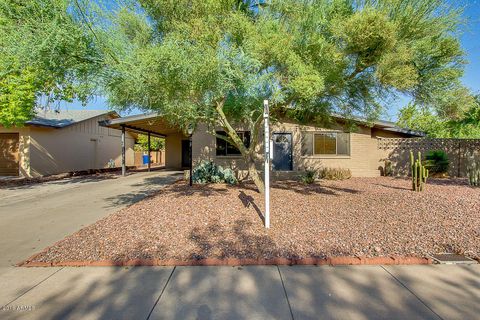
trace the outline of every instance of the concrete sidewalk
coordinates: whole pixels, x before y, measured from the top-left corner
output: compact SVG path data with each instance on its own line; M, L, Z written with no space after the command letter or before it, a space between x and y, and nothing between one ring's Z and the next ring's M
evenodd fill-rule
M104 177L88 176L71 178L39 184L11 187L7 189L0 189L0 267L5 267L13 265L25 259L69 235L124 207L140 200L151 194L166 184L170 183L182 177L179 172L163 171L133 173L125 177L117 176Z
M438 266L353 266L349 267L305 266L187 267L135 267L131 268L109 267L74 268L3 268L0 278L0 305L4 305L0 315L1 319L480 319L480 265L458 266Z

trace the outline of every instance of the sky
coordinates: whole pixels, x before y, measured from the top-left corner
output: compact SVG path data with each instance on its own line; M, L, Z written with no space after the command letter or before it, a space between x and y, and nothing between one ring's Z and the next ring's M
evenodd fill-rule
M475 92L480 92L480 1L466 1L467 7L464 14L469 21L469 24L462 37L462 47L466 52L469 63L466 68L465 76L463 78L464 84Z
M448 0L455 5L465 5L464 16L468 24L462 28L463 33L461 39L462 46L466 54L466 59L468 63L465 68L465 73L462 79L463 83L475 93L480 93L480 0ZM74 102L69 104L65 103L61 104L62 108L71 109L85 109L98 110L109 109L108 104L104 97L95 97L85 108L78 102ZM398 99L392 106L387 109L387 113L383 118L387 120L395 121L398 109L408 104L409 99L404 97ZM142 113L137 108L128 112L122 113L122 116Z

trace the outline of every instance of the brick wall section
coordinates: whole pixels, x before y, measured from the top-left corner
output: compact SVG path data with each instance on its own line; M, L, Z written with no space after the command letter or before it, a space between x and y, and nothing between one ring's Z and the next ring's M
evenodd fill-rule
M380 175L380 169L383 165L383 152L379 152L377 140L378 136L400 137L403 135L363 126L359 126L358 130L350 134L350 156L332 156L320 155L306 156L302 154L302 136L304 132L339 131L343 131L340 126L329 129L284 122L273 124L271 129L271 133L292 133L293 172L286 174L283 172L275 172L273 177L289 177L297 175L301 173L307 168L318 169L322 167L343 168L347 168L351 170L353 176L360 177L372 177ZM240 177L244 177L246 166L241 156L218 157L215 153L216 149L216 140L212 133L205 125L200 125L197 129L193 136L193 157L194 165L203 160L212 161L225 167L229 167L239 172ZM259 156L257 167L260 170L263 166L262 153L263 155L263 138L259 137L260 144L257 150ZM238 128L239 131L244 128ZM263 132L259 134L263 136Z
M393 163L394 175L408 175L410 170L410 150L414 151L416 155L419 150L424 158L427 151L440 150L445 151L450 161L450 166L449 175L453 177L465 177L467 169L469 157L473 155L479 157L480 155L480 139L452 139L418 138L413 139L397 138L378 138L378 151L383 162L388 159Z

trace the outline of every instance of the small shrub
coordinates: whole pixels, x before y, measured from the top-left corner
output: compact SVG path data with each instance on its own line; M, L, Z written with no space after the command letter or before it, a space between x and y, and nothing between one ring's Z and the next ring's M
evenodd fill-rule
M216 165L214 162L202 161L199 165L194 168L193 171L192 179L194 183L202 184L211 183L221 183L236 184L238 181L234 173L231 169Z
M321 179L332 180L343 180L350 179L352 176L350 169L340 168L324 168L319 171L318 177Z
M315 170L311 169L306 169L302 176L301 177L301 181L306 184L313 184L315 181L317 176L317 172Z
M475 187L480 187L480 167L476 169L469 169L468 173L468 177L470 186Z
M107 164L107 167L110 168L114 168L116 167L115 162L113 159L110 159Z
M470 186L475 187L480 187L480 157L478 160L473 154L471 155L470 155L468 159L467 170L467 174Z
M384 171L384 176L393 176L393 165L391 161L389 160L385 160Z
M238 181L233 170L228 168L224 169L223 170L223 180L225 183L232 184L237 184L238 182Z
M448 157L445 151L441 150L436 150L432 151L428 151L425 157L424 166L430 171L428 172L439 174L444 174L448 173L449 168L450 164Z

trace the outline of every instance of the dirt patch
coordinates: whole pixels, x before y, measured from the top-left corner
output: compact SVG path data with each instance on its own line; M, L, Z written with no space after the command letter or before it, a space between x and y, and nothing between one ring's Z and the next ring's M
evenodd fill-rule
M410 191L411 183L408 179L383 178L355 178L345 181L323 181L314 185L304 185L294 182L275 183L272 190L271 230L264 230L262 220L263 198L251 185L241 186L213 185L188 187L183 181L164 188L156 195L113 214L83 229L52 246L33 258L34 262L88 261L126 261L138 259L170 259L183 260L213 258L262 259L283 258L290 259L344 256L378 257L401 256L412 256L423 257L434 253L451 252L459 253L478 259L480 255L480 189L470 188L464 180L432 181L423 193Z

